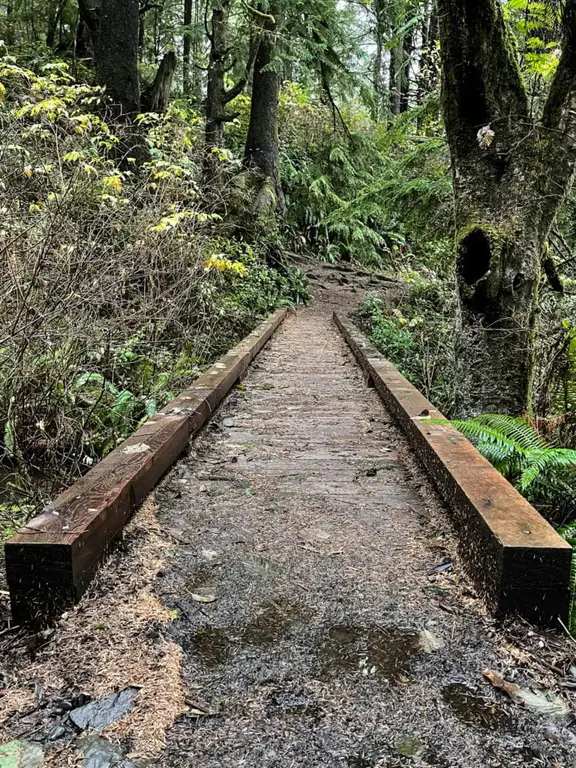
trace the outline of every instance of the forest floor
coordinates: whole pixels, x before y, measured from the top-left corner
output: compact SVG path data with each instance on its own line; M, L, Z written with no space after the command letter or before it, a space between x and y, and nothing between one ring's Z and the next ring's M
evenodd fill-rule
M499 623L489 616L461 570L450 520L403 437L360 372L330 319L333 308L353 308L365 290L384 286L372 277L314 267L310 273L317 299L311 307L292 314L206 430L133 519L121 550L115 553L84 600L52 632L37 638L1 634L0 687L0 740L25 739L39 746L49 765L122 766L229 768L362 768L411 765L471 768L526 765L568 768L576 765L576 732L570 710L576 710L575 647L568 638L513 621ZM119 750L106 763L100 740L99 757L88 763L96 742L78 738L67 719L69 709L132 685L139 692L131 713L102 732ZM547 693L518 704L488 683L484 671L493 670L525 689Z

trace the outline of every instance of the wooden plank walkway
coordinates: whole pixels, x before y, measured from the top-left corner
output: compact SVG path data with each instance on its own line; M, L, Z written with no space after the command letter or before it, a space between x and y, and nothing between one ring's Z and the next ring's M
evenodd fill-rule
M543 720L494 693L481 674L490 667L526 683L486 611L461 573L446 511L439 504L407 444L373 390L368 388L325 307L316 307L291 316L246 377L245 390L234 394L211 427L194 443L192 455L156 491L161 523L178 541L160 584L162 601L178 614L171 637L184 649L184 677L195 712L181 719L169 733L168 747L159 764L165 768L197 764L205 768L362 768L411 765L480 768L486 766L575 765L575 746L549 742L543 734Z

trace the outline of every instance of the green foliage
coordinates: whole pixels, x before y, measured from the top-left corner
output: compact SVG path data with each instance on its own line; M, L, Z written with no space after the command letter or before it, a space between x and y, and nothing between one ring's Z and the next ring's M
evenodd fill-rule
M357 315L360 322L379 351L398 367L400 371L442 411L448 414L452 411L456 383L454 373L454 322L455 296L452 284L446 281L434 280L427 281L413 273L401 273L410 288L396 299L386 301L377 296L368 297L362 304Z
M289 82L284 84L280 101L280 169L287 207L287 224L293 241L299 249L312 251L318 258L333 262L344 260L397 271L431 260L445 273L452 247L437 222L450 222L451 183L447 149L438 120L438 103L436 99L400 118L388 128L373 123L367 110L358 105L348 105L341 111L346 127L334 122L332 112L310 89ZM241 152L249 115L249 98L243 94L230 106L238 116L226 129L227 141L234 152ZM418 125L427 122L428 138L418 134Z
M235 220L228 221L232 191L227 182L239 167L231 152L223 152L216 165L225 183L207 185L204 177L202 131L199 115L185 103L173 103L166 115L143 114L139 122L147 138L152 160L139 169L117 169L113 154L118 139L106 119L106 102L101 90L74 80L66 64L49 64L37 72L8 57L0 58L0 122L3 134L0 171L2 317L0 321L0 449L4 465L15 470L31 492L38 471L65 484L98 461L257 323L279 304L306 302L308 288L302 273L270 257L272 237L250 244L236 234Z
M555 447L549 445L533 426L523 419L500 414L486 414L470 420L452 422L461 432L473 440L481 453L531 501L537 504L546 514L549 519L559 522L576 513L576 450Z

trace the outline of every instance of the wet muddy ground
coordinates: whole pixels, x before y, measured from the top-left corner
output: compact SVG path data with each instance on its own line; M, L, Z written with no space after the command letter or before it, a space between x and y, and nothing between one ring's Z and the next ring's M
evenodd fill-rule
M156 493L160 522L176 543L157 587L163 602L179 616L172 626L172 639L182 646L189 711L170 731L162 768L199 765L203 768L366 768L381 766L576 766L572 729L514 704L482 678L485 669L495 669L509 679L534 689L540 682L527 658L507 641L512 630L525 635L528 628L498 628L469 589L456 561L446 512L437 503L400 434L373 391L364 386L360 373L333 326L326 306L292 315L204 434Z

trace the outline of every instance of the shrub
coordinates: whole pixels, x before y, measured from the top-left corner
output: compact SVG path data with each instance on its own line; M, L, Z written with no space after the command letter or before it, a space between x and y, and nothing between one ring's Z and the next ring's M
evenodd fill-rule
M0 147L0 270L3 313L0 322L0 446L2 465L17 471L20 490L41 493L44 477L67 483L105 455L176 392L194 379L216 357L281 302L305 299L307 288L301 274L286 268L281 273L267 265L267 241L252 245L232 236L226 215L233 194L231 179L239 164L228 154L221 158L218 181L207 187L202 180L202 148L198 114L179 104L173 105L166 115L145 115L140 119L150 147L151 163L118 171L112 157L117 140L106 118L106 104L100 89L75 82L64 64L47 64L38 75L7 57L0 60L2 143Z

